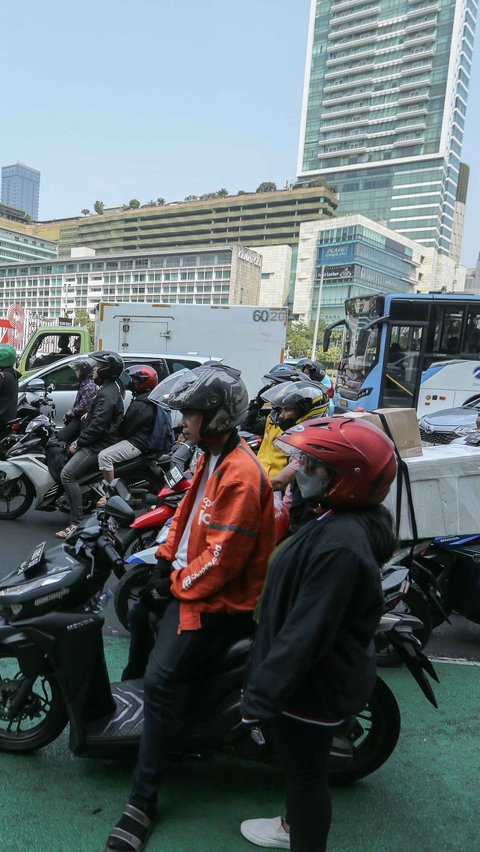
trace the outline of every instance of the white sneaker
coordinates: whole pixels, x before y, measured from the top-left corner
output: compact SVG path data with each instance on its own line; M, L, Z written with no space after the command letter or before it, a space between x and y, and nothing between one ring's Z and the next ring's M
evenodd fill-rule
M290 839L289 834L283 827L281 817L266 819L255 819L243 821L240 827L241 834L249 841L258 846L269 848L286 849L290 849Z

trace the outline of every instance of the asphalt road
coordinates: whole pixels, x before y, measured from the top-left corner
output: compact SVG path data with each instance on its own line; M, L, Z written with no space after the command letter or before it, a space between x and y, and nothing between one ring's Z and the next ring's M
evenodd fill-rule
M68 519L65 514L57 512L51 513L37 512L32 509L22 517L14 521L0 521L0 577L4 576L18 566L21 561L32 552L36 544L46 539L47 547L59 544L54 534L68 523ZM453 615L451 625L445 624L436 629L427 647L428 654L435 657L450 659L464 659L480 662L480 625L474 624L459 616ZM125 632L115 616L113 604L111 601L104 610L106 634L112 636L126 636ZM109 586L114 589L116 581L113 574Z

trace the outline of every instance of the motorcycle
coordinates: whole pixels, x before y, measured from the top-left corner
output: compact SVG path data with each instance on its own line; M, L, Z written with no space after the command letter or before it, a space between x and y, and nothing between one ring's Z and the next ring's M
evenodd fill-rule
M432 626L436 627L446 621L450 623L449 615L455 612L480 625L480 533L472 535L454 535L437 537L429 541L419 543L415 549L410 571L412 579L420 591L429 610Z
M18 753L33 751L55 740L69 723L69 748L78 756L119 758L136 753L142 728L143 693L141 680L109 684L103 646L102 617L97 610L102 590L112 570L119 574L123 565L117 526L131 524L133 511L118 494L108 500L105 509L83 523L60 545L46 552L42 543L29 558L0 582L0 742L1 750ZM242 726L240 711L241 692L251 641L241 639L223 654L201 682L192 686L192 713L179 714L171 751L177 755L228 755L274 764L274 754L268 739L268 729L253 731L256 742L265 742L260 749ZM330 769L332 782L351 783L378 769L394 751L400 732L400 713L394 694L379 677L372 696L362 712L346 720L332 747ZM414 618L387 612L380 626L405 656L406 664L433 706L437 704L426 673L436 679L435 671L411 634Z
M19 394L17 408L17 416L12 420L8 421L4 427L0 429L0 459L5 459L8 451L18 442L19 438L31 430L36 423L43 422L55 422L55 404L53 399L46 389L43 380L31 380L28 393L23 392Z
M30 431L21 437L13 447L7 451L5 460L0 460L0 520L13 520L24 514L35 500L35 509L42 511L69 511L69 507L61 485L53 479L47 464L46 451L48 441L56 436L56 428L54 424L39 418ZM157 488L163 480L163 472L156 453L149 453L121 463L117 465L117 472L128 484L130 489L138 498L139 507L144 505L147 493ZM92 470L80 479L85 513L92 511L103 494L102 476L99 472L95 455L92 459Z

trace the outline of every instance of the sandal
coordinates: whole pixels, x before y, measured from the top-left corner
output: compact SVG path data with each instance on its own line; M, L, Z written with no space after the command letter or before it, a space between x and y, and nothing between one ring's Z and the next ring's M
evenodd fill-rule
M73 532L77 529L78 525L79 524L70 524L64 529L56 533L55 532L55 536L61 539L65 539Z
M149 818L145 813L132 805L127 804L122 813L121 818L109 834L105 848L105 852L111 852L111 850L122 850L122 852L142 852L145 848L154 826L154 820Z

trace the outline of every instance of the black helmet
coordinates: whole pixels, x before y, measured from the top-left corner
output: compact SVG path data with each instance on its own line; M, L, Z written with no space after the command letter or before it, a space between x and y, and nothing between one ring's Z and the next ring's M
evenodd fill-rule
M301 381L294 384L287 382L269 389L262 394L262 398L271 404L273 409L279 410L284 407L294 408L297 413L296 422L308 416L325 416L328 410L329 402L326 390L313 382Z
M78 358L71 362L69 366L72 370L80 372L80 379L83 380L86 378L91 376L96 362L89 358L85 357L83 358Z
M263 379L272 383L277 384L287 381L296 381L300 380L299 372L293 367L289 365L281 363L276 365L268 372L264 374Z
M314 381L321 382L325 378L326 372L326 366L321 362L307 358L303 358L298 360L295 368L303 372L307 370L310 379Z
M248 409L248 392L238 370L220 364L210 363L195 368L185 373L178 385L167 397L165 401L170 408L176 410L197 410L205 414L200 432L202 436L218 435L232 430L244 420Z
M89 354L89 358L93 360L98 368L97 373L98 377L103 380L110 379L114 379L119 378L124 369L124 361L118 353L110 351L97 351Z

